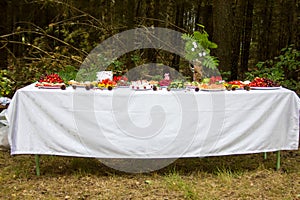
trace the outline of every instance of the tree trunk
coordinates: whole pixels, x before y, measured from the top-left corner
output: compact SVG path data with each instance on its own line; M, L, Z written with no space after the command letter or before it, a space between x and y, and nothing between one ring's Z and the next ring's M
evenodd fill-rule
M232 39L232 18L231 3L226 2L228 1L213 0L213 29L214 27L213 34L213 41L218 44L218 47L215 51L214 49L215 55L220 59L219 68L220 69L224 71L230 71L231 69L231 65L232 47L231 43Z
M2 19L0 22L0 34L3 35L8 33L9 31L8 14L7 12L8 8L8 1L6 0L2 0L4 1L0 1L0 19ZM0 69L6 69L8 66L8 52L6 48L4 47L7 47L7 43L5 41L1 41L0 46Z
M128 30L135 28L135 20L134 22L135 16L135 0L127 0L127 2L126 11L124 12L126 21L127 29ZM126 54L126 61L127 69L131 68L134 64L133 60L132 59L132 55L130 52ZM134 38L132 38L128 40L130 42L134 40ZM119 74L117 75L121 75L123 74ZM130 35L129 37L131 37Z
M299 3L297 8L295 5L295 11L293 17L293 22L292 26L293 26L295 30L294 35L295 33L294 37L295 37L294 43L295 43L297 48L300 49L300 19L299 21L300 17L300 8ZM300 1L296 0L294 0L298 2ZM294 6L296 3L295 1Z
M184 2L180 2L182 3L178 3L176 4L176 8L175 25L178 27L183 27L183 23L184 7ZM179 71L179 67L180 57L179 55L173 54L172 65L173 68L177 71ZM178 29L177 31L179 31ZM180 40L179 38L178 40Z
M244 78L244 74L248 71L248 63L250 52L251 37L252 27L253 10L254 6L254 0L248 0L247 3L246 12L245 16L246 14L243 30L242 39L242 43L241 62L241 78Z
M197 7L195 19L195 23L194 27L195 25L195 30L199 30L199 28L197 24L200 24L201 8L201 5L202 1L200 0L198 1L197 2Z
M232 11L233 13L233 27L232 32L233 36L232 45L231 67L231 75L230 79L233 80L237 80L238 78L238 69L240 56L241 36L241 31L243 27L243 18L245 11L245 1L241 0L237 0L235 4L234 3Z
M272 20L274 0L267 0L263 1L259 4L262 6L262 10L261 11L260 16L262 16L261 20L260 33L258 36L259 37L258 44L258 51L257 55L258 61L264 61L270 58L271 51L270 46L271 32L272 28L271 23L272 25Z
M278 47L279 50L291 44L296 44L297 24L296 25L297 20L296 11L295 0L289 0L287 1L281 2L280 9L280 16L279 20L280 26L279 34Z
M204 5L206 6L202 8L202 18L203 24L205 27L205 29L209 35L209 39L212 40L213 30L213 9L212 5L208 4L210 5Z

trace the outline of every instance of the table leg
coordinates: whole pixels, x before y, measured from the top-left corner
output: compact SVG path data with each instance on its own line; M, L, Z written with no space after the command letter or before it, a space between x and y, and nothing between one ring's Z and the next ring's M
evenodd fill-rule
M267 152L265 152L263 153L264 159L267 159Z
M36 175L39 176L40 176L40 157L37 153L35 156L36 170Z
M276 170L279 170L280 168L280 151L277 151L276 153L277 161L276 166Z

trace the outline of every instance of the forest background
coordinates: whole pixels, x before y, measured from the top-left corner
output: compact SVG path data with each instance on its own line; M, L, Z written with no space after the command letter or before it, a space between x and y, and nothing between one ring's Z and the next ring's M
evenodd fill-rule
M213 0L114 0L110 1L104 0L0 0L0 82L1 96L12 97L16 90L34 82L43 74L57 72L66 79L70 79L75 76L80 65L91 50L103 41L117 33L139 27L163 27L190 34L202 28L198 24L205 26L205 30L209 35L209 39L217 44L218 48L212 50L211 54L219 59L220 63L218 67L225 80L250 80L257 76L269 78L300 94L300 0L227 0L223 1ZM185 59L171 53L156 49L144 49L131 52L114 61L110 67L118 75L124 74L127 70L148 62L162 63L175 69L188 76L192 76Z

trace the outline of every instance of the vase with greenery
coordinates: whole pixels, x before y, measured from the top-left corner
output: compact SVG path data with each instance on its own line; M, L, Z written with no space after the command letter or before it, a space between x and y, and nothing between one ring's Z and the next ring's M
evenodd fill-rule
M203 77L203 68L206 68L212 70L216 70L219 63L219 60L215 57L210 55L210 50L218 47L217 44L209 40L209 36L207 32L205 31L205 27L199 24L197 25L201 27L201 31L195 31L191 34L184 34L183 33L182 38L185 42L185 58L191 63L193 74L193 81L200 81Z

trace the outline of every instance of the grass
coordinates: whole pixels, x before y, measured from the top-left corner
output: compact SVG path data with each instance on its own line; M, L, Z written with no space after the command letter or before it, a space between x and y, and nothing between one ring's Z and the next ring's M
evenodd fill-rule
M154 172L141 174L130 174L111 169L95 159L53 156L40 156L41 177L35 176L35 163L33 155L27 155L11 156L10 152L0 151L0 199L96 199L205 199L209 200L238 199L278 199L293 200L300 199L300 150L297 151L283 151L281 155L281 169L276 172L276 153L268 153L268 159L264 160L262 154L241 155L231 156L199 158L179 159L170 165L164 168Z

